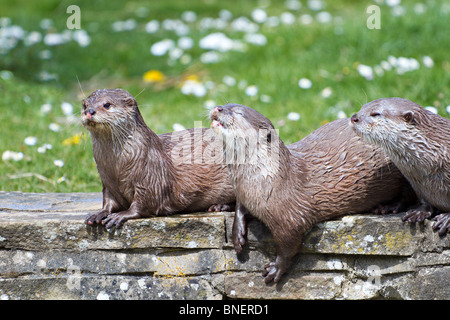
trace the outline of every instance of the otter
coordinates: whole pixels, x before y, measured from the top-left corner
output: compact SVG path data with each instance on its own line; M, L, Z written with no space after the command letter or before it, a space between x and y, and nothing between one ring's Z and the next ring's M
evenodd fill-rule
M291 264L291 259L298 253L302 243L303 234L314 225L322 221L349 214L366 213L379 204L395 201L409 186L406 180L392 162L381 149L364 143L349 127L349 119L336 120L321 127L303 139L286 147L275 130L270 120L252 108L235 103L215 107L210 113L211 127L223 141L224 155L236 197L236 211L232 233L232 239L235 250L241 252L245 243L246 227L246 217L249 213L262 221L272 233L276 247L276 260L266 265L263 274L266 283L273 281L278 282Z
M212 152L216 149L221 153L221 146L210 129L198 128L157 135L147 126L140 112L136 101L130 93L121 89L102 89L94 92L87 98L82 101L81 123L91 134L94 157L103 187L103 206L100 211L87 217L85 223L89 225L103 223L107 228L120 227L126 220L162 215L167 215L180 212L217 211L230 210L235 200L234 194L225 165L219 161L214 162L201 158L206 147ZM193 141L197 129L201 132L196 138L203 141ZM200 150L193 150L199 145Z
M363 106L360 111L351 117L351 125L355 132L365 141L383 149L410 183L421 202L420 206L406 212L402 219L411 223L422 222L426 219L430 218L436 209L442 212L434 218L433 230L439 229L439 235L443 235L450 230L450 120L440 116L423 108L419 105L409 100L400 98L384 98L375 100Z

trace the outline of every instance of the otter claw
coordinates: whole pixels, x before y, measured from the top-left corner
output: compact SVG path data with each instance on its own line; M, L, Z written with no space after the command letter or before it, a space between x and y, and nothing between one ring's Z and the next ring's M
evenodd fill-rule
M414 210L410 210L402 217L402 221L404 222L406 221L410 223L417 223L415 222L422 223L425 219L429 219L431 217L432 213L428 211Z
M264 268L263 274L264 280L266 284L270 283L273 279L274 283L277 283L280 279L284 272L281 268L278 267L276 262L271 262L267 264L266 264Z
M101 211L90 215L86 218L84 222L88 225L99 224L101 223L103 219L109 215L109 213L105 211Z
M433 230L435 230L439 229L438 235L443 236L446 232L450 232L450 213L444 213L446 214L441 214L437 216L433 219L435 221L433 226Z
M104 227L109 230L115 227L116 229L121 227L124 221L123 220L120 214L111 214L113 215L110 215L105 219L101 223L106 226Z

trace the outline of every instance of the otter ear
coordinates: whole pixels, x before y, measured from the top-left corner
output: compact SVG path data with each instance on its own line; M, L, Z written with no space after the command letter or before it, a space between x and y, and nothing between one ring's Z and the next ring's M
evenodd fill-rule
M267 135L267 142L270 143L272 138L270 130L269 133Z
M403 116L402 114L404 120L408 123L414 124L415 122L414 116L414 112L412 111L407 111L403 113Z

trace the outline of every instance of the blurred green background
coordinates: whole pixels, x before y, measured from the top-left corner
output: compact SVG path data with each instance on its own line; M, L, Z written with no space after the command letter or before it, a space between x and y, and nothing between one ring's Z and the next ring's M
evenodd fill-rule
M124 88L136 97L148 126L158 134L194 126L194 121L203 121L203 126L208 127L207 107L230 102L244 104L256 109L270 118L286 143L297 141L325 123L358 111L361 105L376 98L397 96L408 98L449 118L450 44L450 3L443 0L404 1L396 0L362 1L338 0L239 1L235 0L97 1L20 1L3 0L0 4L0 130L0 190L32 192L80 192L101 191L101 184L92 155L90 137L84 131L78 120L82 99L98 88ZM377 5L380 10L380 29L369 29L366 22L374 17L365 10L371 5ZM80 29L68 29L66 21L73 22L74 12L66 10L72 4L80 8Z

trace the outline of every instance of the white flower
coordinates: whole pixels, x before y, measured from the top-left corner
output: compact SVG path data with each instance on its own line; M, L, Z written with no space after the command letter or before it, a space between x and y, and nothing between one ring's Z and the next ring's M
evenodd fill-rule
M446 108L447 113L450 114L450 106L449 104Z
M380 62L380 65L384 70L389 71L393 68L392 67L391 64L384 60Z
M39 43L42 39L42 35L41 33L36 31L33 31L27 35L24 40L24 45L26 46L30 46L34 44Z
M363 64L359 64L357 68L357 70L361 76L362 76L367 80L372 80L373 78L373 72L372 67Z
M338 119L343 119L347 118L347 116L345 112L341 110L342 111L338 111L337 116Z
M234 86L236 85L236 81L235 78L232 77L228 75L225 75L222 80L224 84L226 84L228 86Z
M16 152L8 150L7 150L3 152L2 156L2 160L5 161L11 160L18 161L22 160L24 156L25 155L21 152Z
M265 103L269 103L272 102L272 98L268 95L263 94L263 95L260 96L260 101Z
M394 67L395 67L397 62L397 58L393 56L389 56L387 60L390 65Z
M321 92L321 96L324 98L329 98L332 94L332 89L329 87L324 88Z
M50 34L46 34L44 38L44 43L49 46L53 46L60 45L66 42L62 34L54 33L48 33Z
M321 12L319 12L316 16L317 21L320 23L330 23L332 20L332 16L329 12L323 11Z
M300 114L295 112L290 112L287 116L288 119L292 121L298 121L300 118Z
M206 95L207 91L206 87L203 84L193 80L188 80L183 83L183 84L181 88L181 92L186 95L194 95L198 97L201 97Z
M424 56L422 59L422 61L425 67L430 68L434 66L434 62L432 58L428 56Z
M285 5L287 9L297 11L295 10L300 10L302 6L301 2L298 0L287 0L285 3Z
M64 162L62 160L56 159L58 160L54 160L54 162L53 162L55 166L59 167L63 167L64 166Z
M286 25L290 25L294 23L295 21L295 16L290 12L284 12L280 15L280 19L281 23L282 23Z
M52 105L49 103L45 103L47 104L42 105L40 109L41 112L45 114L50 112L52 109Z
M29 136L25 138L24 141L25 144L30 146L34 146L37 142L37 138L33 136Z
M421 3L416 3L418 4L415 4L414 8L414 12L417 14L422 14L426 12L427 8L425 4Z
M267 39L263 34L255 33L247 33L246 35L245 33L244 40L247 42L256 45L263 46L267 44Z
M275 16L270 16L272 17L269 17L265 23L268 27L275 27L279 26L280 22L280 21L279 17Z
M117 21L112 24L112 27L113 31L117 32L128 31L134 30L137 26L137 21L133 19L127 19L129 20L121 21Z
M248 18L244 17L240 17L236 19L231 23L231 27L234 31L243 32L257 32L259 28L260 27L256 24L250 21Z
M174 123L176 124L172 124L174 125L172 126L174 131L180 131L185 130L185 127L182 125L178 123Z
M60 125L56 123L51 123L49 126L49 128L51 131L58 132L60 131Z
M197 14L193 11L184 11L181 16L182 20L183 20L190 23L195 22L197 18Z
M52 149L52 145L50 144L45 144L43 145L37 149L38 152L43 154L44 153L48 150Z
M167 52L175 47L175 43L173 40L169 39L165 39L155 43L151 46L150 52L154 55L157 56L162 56L166 54Z
M311 80L310 80L306 78L301 78L298 83L299 87L303 89L307 89L311 88L312 84Z
M191 49L194 45L194 42L192 38L184 36L184 37L179 38L177 42L179 48L184 49L182 50L187 50Z
M0 78L2 78L4 80L8 80L13 78L14 76L12 72L8 70L4 70L0 71Z
M318 11L323 9L324 5L322 1L323 0L308 0L307 5L310 10L314 11Z
M258 92L258 87L254 85L252 85L248 86L245 90L245 94L248 96L253 97L251 96L256 96Z
M401 0L386 0L386 5L391 6L389 7L394 7L399 5L401 2Z
M221 11L220 9L219 15L220 19L227 21L231 20L233 16L233 15L229 10L223 9Z
M305 25L308 25L312 23L313 21L313 17L311 15L307 14L304 14L300 16L300 22Z
M67 102L63 102L61 105L61 108L64 115L68 116L73 114L73 108L72 104L71 104Z
M49 60L52 56L52 52L49 50L43 50L41 51L40 51L39 55L40 59L45 60Z
M205 64L216 63L219 61L220 61L220 57L218 53L214 51L210 51L203 53L200 57L200 61Z
M181 49L176 47L177 48L174 48L169 51L169 55L170 59L174 60L178 60L184 53L185 52Z
M229 51L229 50L233 49L234 45L233 40L229 38L224 34L219 32L220 33L214 33L210 34L203 38L199 41L199 45L202 49L213 50L217 50L223 52Z
M152 20L146 24L145 29L146 32L151 34L156 33L159 29L160 25L159 21L155 20Z
M391 8L391 12L392 16L397 17L403 16L406 12L406 9L402 6L399 5Z
M267 13L262 9L259 8L252 11L251 16L254 21L258 23L264 23L267 19Z
M432 106L429 106L425 107L425 109L435 114L438 114L438 110L434 107Z
M50 19L43 19L42 21L41 19L40 26L41 28L46 30L52 27L53 25L53 21Z
M73 39L77 42L80 47L84 47L88 46L91 42L91 39L87 32L84 30L75 30L73 33Z
M209 110L211 110L216 106L216 102L213 100L206 100L204 104L204 107Z
M66 180L65 176L61 176L63 177L58 178L57 183L59 184L66 181Z

